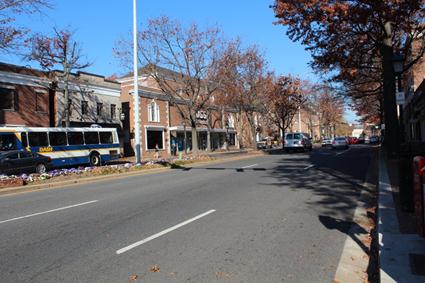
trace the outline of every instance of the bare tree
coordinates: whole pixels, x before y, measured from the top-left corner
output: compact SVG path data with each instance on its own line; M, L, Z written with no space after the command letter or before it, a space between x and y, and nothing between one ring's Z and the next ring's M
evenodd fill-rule
M209 28L202 31L195 23L185 29L179 22L170 20L167 16L149 20L147 28L138 34L139 48L139 61L144 66L144 71L155 80L158 86L178 110L184 121L189 121L192 131L192 148L195 155L198 151L197 129L198 123L197 113L204 108L211 97L221 83L216 71L222 41L219 30L215 28ZM124 66L130 67L129 60L131 56L131 40L120 40L114 50L115 54Z
M220 61L220 77L222 78L224 87L222 93L222 100L227 105L237 110L237 121L240 128L242 124L242 114L245 114L250 127L252 143L253 147L256 148L256 132L258 119L256 119L257 115L264 110L263 100L271 75L267 69L267 63L264 57L256 46L251 46L245 49L241 48L240 41L237 40L228 45ZM241 127L238 132L243 132Z
M53 68L58 67L62 69L62 72L58 75L59 79L57 85L63 84L64 96L64 116L65 126L69 128L70 122L70 92L69 90L70 76L72 72L84 69L92 64L82 55L81 45L73 39L74 33L68 30L57 30L55 27L54 33L51 37L39 34L34 36L31 41L31 53L26 57L30 60L38 62L43 69L51 70Z
M7 53L14 52L22 45L22 41L27 33L29 32L29 29L16 24L16 16L26 14L24 15L28 15L36 13L40 13L43 8L47 8L51 7L48 0L0 0L0 51Z
M284 140L285 132L292 123L295 115L306 100L306 92L303 87L302 82L299 78L289 75L287 76L281 76L271 83L266 93L265 100L264 99L266 109L265 114L268 120L272 122L281 132L281 138Z

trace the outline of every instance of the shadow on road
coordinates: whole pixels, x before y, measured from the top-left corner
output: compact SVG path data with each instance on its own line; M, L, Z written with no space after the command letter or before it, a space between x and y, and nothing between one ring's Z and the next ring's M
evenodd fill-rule
M369 254L369 250L367 246L360 240L360 235L366 235L368 232L358 224L352 221L348 221L335 218L327 216L319 215L319 220L327 229L332 230L337 230L345 234L355 241L358 246L367 254Z

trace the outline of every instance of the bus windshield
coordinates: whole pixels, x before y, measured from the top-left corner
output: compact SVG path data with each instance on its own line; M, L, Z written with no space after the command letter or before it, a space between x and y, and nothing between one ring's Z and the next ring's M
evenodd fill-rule
M16 150L17 149L16 142L16 138L15 134L0 134L0 151Z

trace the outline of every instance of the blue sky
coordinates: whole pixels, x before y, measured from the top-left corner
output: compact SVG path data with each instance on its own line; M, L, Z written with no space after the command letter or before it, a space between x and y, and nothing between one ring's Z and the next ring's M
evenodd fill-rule
M270 68L278 74L294 74L313 81L318 81L319 79L308 66L310 55L299 43L294 43L286 37L284 27L273 25L274 19L273 11L268 7L274 2L270 0L260 0L254 1L232 0L199 1L191 0L158 0L152 1L138 0L138 23L145 24L147 19L165 15L187 24L195 22L201 26L217 25L227 37L232 38L239 36L245 45L257 44L264 53L269 63ZM44 15L23 16L17 19L17 23L31 28L34 32L50 33L53 27L62 28L68 28L75 31L76 39L82 46L83 52L93 64L86 71L102 75L121 74L125 72L118 64L117 60L113 56L112 49L116 41L121 38L129 35L132 27L132 0L111 1L91 0L60 0L56 1L52 0L54 7L50 10L46 10ZM0 55L0 60L20 65L26 65L29 63L9 56ZM353 115L349 115L349 120L354 119Z

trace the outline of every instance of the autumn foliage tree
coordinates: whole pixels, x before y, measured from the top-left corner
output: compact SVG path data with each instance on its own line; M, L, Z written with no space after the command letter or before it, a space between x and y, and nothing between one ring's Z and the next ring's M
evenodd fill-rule
M8 52L15 51L22 45L22 41L29 32L29 27L24 27L18 25L16 21L16 17L23 14L28 15L41 12L43 8L47 8L51 6L48 0L0 0L0 51L8 53Z
M31 52L26 59L38 62L43 69L48 70L55 68L61 68L62 72L59 76L57 84L60 87L63 83L64 99L64 108L63 119L66 127L70 127L70 92L69 88L70 80L70 76L72 72L84 69L92 64L83 56L81 47L73 38L74 34L68 30L60 30L54 29L54 32L53 36L49 36L38 34L32 37L31 42Z
M282 135L281 137L284 138L286 130L291 126L295 115L306 100L306 94L303 88L302 81L297 77L289 75L278 77L272 84L266 93L264 101L266 111L264 112L267 119L275 125L280 131Z
M239 39L227 45L226 49L223 53L219 62L219 75L222 80L222 93L225 97L222 99L225 104L237 110L238 114L237 121L240 128L242 126L242 115L246 116L250 129L252 147L256 148L256 135L258 119L258 115L261 115L264 110L264 98L269 86L271 75L267 67L267 63L263 55L256 45L242 48ZM243 129L239 128L239 134Z
M323 128L324 132L327 137L335 136L335 132L337 125L343 123L344 106L344 102L342 98L335 93L331 87L327 86L321 86L317 88L318 95L316 102L318 106L320 122L321 127Z
M390 151L396 151L398 134L395 98L395 78L392 63L393 54L398 51L406 55L411 48L413 42L420 42L419 52L405 63L405 70L416 63L423 54L425 49L424 25L425 11L425 2L421 0L404 1L394 0L377 1L373 0L339 1L327 0L276 0L273 7L278 23L287 26L287 35L294 41L301 41L311 53L313 58L312 66L317 70L330 73L333 79L340 82L349 81L354 82L360 73L378 73L381 81L384 100L386 131L386 139L390 144Z
M150 20L146 28L138 34L139 62L144 66L143 71L154 79L159 87L177 109L184 120L189 122L192 129L192 149L195 156L198 151L197 131L198 121L197 113L204 108L221 84L221 77L217 75L217 65L220 55L222 40L219 29L213 28L208 28L204 30L193 24L188 27L183 27L178 21L174 21L165 16ZM117 43L114 53L124 67L131 67L132 46L131 40L124 39Z

